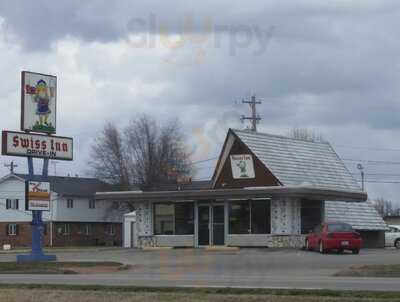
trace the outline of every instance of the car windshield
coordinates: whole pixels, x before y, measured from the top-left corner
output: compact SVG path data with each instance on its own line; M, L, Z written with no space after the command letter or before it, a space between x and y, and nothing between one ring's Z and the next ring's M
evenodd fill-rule
M331 232L352 232L353 230L351 226L347 224L340 223L337 223L333 224L329 224L328 227L328 231Z

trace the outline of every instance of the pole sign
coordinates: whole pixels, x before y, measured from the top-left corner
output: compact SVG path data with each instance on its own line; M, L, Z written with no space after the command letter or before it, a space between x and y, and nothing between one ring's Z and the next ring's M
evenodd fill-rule
M57 85L57 79L55 76L25 71L22 72L21 91L21 131L31 131L50 134L56 134L56 117Z
M50 211L50 183L48 182L26 181L26 210L31 211L37 210L42 211Z
M44 135L10 131L2 131L2 155L17 156L28 157L43 158L63 160L73 160L73 139L66 137Z

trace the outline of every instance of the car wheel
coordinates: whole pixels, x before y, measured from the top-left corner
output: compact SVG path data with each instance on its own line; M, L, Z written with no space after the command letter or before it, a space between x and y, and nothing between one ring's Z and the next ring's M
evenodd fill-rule
M353 249L352 252L354 254L359 254L359 249Z
M394 246L398 249L400 249L400 238L396 240L394 245L396 245Z
M325 248L324 250L323 242L321 240L319 243L319 251L321 254L325 254L326 252Z

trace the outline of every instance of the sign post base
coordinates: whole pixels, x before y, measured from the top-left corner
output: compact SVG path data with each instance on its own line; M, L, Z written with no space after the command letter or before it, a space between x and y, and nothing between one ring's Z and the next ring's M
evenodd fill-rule
M43 233L44 227L42 217L42 210L32 210L32 221L31 225L32 233L32 247L31 254L25 255L17 255L17 262L39 262L56 261L56 255L44 255L42 245L43 239ZM45 159L44 161L42 177L44 181L48 181L48 159ZM29 180L33 179L33 163L32 158L28 158Z

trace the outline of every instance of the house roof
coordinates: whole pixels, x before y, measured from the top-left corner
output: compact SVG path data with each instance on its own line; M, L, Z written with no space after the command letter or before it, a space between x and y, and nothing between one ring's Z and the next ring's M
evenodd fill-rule
M81 197L85 197L94 196L96 192L108 191L113 190L113 186L103 182L95 178L72 177L54 176L49 176L48 181L50 182L52 191L65 196ZM14 174L20 178L25 180L29 179L27 174ZM43 180L43 177L39 175L35 175L33 181L39 181Z
M315 142L307 141L280 136L242 130L231 130L235 136L246 145L254 154L274 175L284 186L295 186L300 185L313 186L321 188L340 189L354 191L359 191L361 190L358 184L329 143L325 142Z
M354 229L359 230L387 230L387 225L379 214L372 205L366 202L352 202L330 201L325 201L325 221L334 221L347 223L351 225Z

